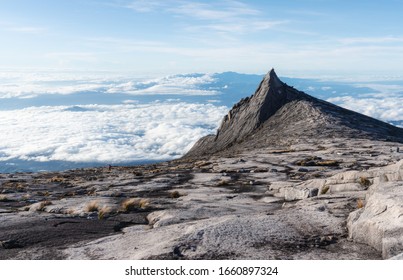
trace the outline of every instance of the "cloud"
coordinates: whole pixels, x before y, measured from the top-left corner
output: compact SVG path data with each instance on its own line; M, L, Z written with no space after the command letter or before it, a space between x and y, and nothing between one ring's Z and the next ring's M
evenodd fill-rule
M41 34L47 31L47 29L43 27L34 26L26 25L19 25L14 23L8 22L0 22L0 29L4 30L4 31L16 33L29 34Z
M236 1L225 1L223 2L215 2L207 4L206 3L194 2L183 3L174 7L168 9L168 11L176 14L185 16L190 17L201 20L205 20L226 21L237 19L244 16L258 15L259 11L243 3Z
M174 75L161 78L148 80L141 82L135 82L131 81L124 83L115 85L108 89L106 93L124 93L134 95L165 94L182 95L215 95L219 93L218 91L211 89L200 89L201 86L211 83L216 80L209 74L196 74L190 75Z
M238 1L228 1L208 2L210 3L195 1L152 1L136 0L121 6L133 10L140 13L145 13L158 12L170 15L180 19L192 19L193 23L191 26L187 25L184 28L185 31L196 33L202 30L210 31L214 31L222 33L244 33L257 31L261 31L274 28L274 27L288 22L288 20L269 20L265 17L261 17L261 11L245 3Z
M29 107L25 109L10 111L0 111L0 126L2 130L0 137L0 160L18 159L22 160L45 161L56 160L78 162L100 162L111 163L126 162L145 159L150 160L162 160L175 158L186 152L201 137L207 134L214 133L222 117L229 108L219 107L209 104L176 103L154 103L143 105L85 105L71 107L61 106Z
M351 96L341 96L327 99L327 101L331 102L348 109L385 121L399 121L403 120L403 107L400 105L403 104L403 95L391 97L381 98L378 94L378 98L359 98Z
M391 36L383 36L379 37L358 37L342 38L338 40L343 44L349 45L360 44L379 44L398 43L402 43L403 41L403 37Z
M135 0L137 1L133 1L123 6L125 7L133 10L140 13L146 13L155 11L155 10L165 6L166 5L166 1L161 1L143 0Z
M93 92L114 94L116 93L132 95L171 94L176 95L193 96L216 95L220 93L216 90L203 87L215 81L213 75L207 74L172 75L154 79L135 79L123 76L107 74L102 74L46 73L0 72L0 99L9 98L33 98L41 95L54 94L65 95L86 92Z

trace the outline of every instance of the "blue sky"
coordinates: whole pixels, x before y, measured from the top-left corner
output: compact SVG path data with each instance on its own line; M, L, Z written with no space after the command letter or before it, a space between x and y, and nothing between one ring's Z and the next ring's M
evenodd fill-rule
M0 35L2 39L0 46L0 67L4 69L45 69L91 71L105 70L109 71L132 72L140 74L172 74L177 73L234 71L246 73L263 73L274 67L283 75L301 75L305 73L325 75L370 74L401 75L403 71L403 21L401 15L403 8L403 0L367 1L360 0L352 1L336 0L236 1L128 0L0 0Z

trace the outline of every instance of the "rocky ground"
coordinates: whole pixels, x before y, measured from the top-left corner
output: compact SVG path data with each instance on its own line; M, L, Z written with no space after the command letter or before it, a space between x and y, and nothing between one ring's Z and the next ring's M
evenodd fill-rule
M402 144L371 140L331 138L322 140L306 139L291 145L256 149L233 155L200 157L196 160L191 158L144 166L78 169L63 172L0 174L0 259L363 259L400 258L403 251L403 162Z

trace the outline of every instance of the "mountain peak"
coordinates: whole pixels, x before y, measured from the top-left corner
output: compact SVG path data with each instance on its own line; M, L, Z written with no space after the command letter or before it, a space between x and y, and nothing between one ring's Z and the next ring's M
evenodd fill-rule
M253 95L242 99L233 107L223 119L216 135L207 136L199 140L189 152L187 156L210 154L236 147L240 149L250 148L283 142L298 141L302 138L323 137L355 137L383 139L392 139L403 142L403 129L395 127L391 125L313 97L282 82L272 68L264 77Z
M280 80L275 72L274 68L272 68L268 73L265 78L266 79L268 79L268 83L272 85L278 85L283 84Z

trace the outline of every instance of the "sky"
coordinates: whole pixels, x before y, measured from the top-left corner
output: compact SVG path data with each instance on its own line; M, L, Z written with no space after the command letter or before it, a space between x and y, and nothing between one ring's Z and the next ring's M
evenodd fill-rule
M403 0L374 1L370 0L302 0L232 1L132 0L0 0L0 68L36 70L43 69L83 71L114 71L135 73L139 75L152 75L186 73L234 71L244 73L264 73L274 67L280 75L338 75L361 74L401 75L403 71L403 16Z

